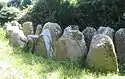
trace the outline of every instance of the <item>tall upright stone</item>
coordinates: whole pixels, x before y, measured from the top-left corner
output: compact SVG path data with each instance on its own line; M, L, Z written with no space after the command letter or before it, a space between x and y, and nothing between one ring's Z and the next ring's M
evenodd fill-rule
M11 21L11 25L14 26L20 27L19 28L21 31L22 29L22 28L21 24L16 21Z
M18 26L20 24L16 21L11 21L12 26Z
M118 30L115 34L115 42L117 54L120 67L121 66L123 66L125 62L125 28L122 28Z
M5 22L7 23L4 23L3 29L6 30L8 28L6 27L12 26L10 22Z
M36 41L38 38L38 36L36 35L28 35L27 38L28 41L26 45L25 46L24 50L27 51L34 53L34 49L36 42Z
M14 47L19 47L23 48L26 42L27 42L27 38L24 34L23 31L18 28L14 28L16 29L14 30L13 31L10 38L9 39L9 43Z
M96 31L94 35L99 34L107 35L108 36L112 39L113 39L114 33L115 32L112 28L108 27L105 27L101 26L97 31L97 33Z
M6 37L8 37L8 39L11 35L13 31L13 29L11 23L5 23L4 28L6 32Z
M101 34L98 34L94 36L91 43L89 51L87 56L87 60L86 60L88 65L93 68L94 66L94 68L103 70L117 72L118 70L118 65L117 58L115 50L114 45L111 38L109 36Z
M36 30L35 35L40 35L42 31L42 25L38 24Z
M60 26L56 23L53 23L50 22L46 23L43 27L42 31L39 37L36 42L35 49L36 54L41 55L43 55L47 57L53 58L54 56L54 47L53 42L57 40L60 36L62 32L62 30Z
M49 29L51 33L52 39L52 40L56 40L57 39L61 36L62 32L62 30L59 24L50 22L47 22L43 27L42 31L46 30L44 29Z
M40 55L51 58L53 57L53 47L52 42L51 31L50 33L49 29L45 29L40 35L36 41L35 48L35 53L38 55Z
M33 30L33 26L32 22L24 22L23 25L23 31L26 36L28 35L32 35L34 33Z
M55 50L54 55L56 58L65 58L80 57L84 57L86 55L87 51L86 44L84 40L84 35L77 29L77 25L76 27L74 26L68 26L64 31L63 35L56 41L54 43L54 52Z
M13 26L9 23L7 24L6 25L6 30L5 28L6 33L6 37L10 38L13 31L18 30L19 30L21 29L17 26Z
M92 27L86 27L82 32L84 36L88 50L89 50L90 45L92 38L93 37L95 32L96 32L96 29Z

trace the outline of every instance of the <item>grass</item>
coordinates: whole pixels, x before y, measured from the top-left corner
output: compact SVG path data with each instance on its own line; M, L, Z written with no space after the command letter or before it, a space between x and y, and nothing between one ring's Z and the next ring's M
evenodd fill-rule
M69 60L56 60L45 58L38 56L35 55L27 52L25 52L20 49L15 49L11 47L8 43L8 41L5 37L5 33L1 27L0 30L0 79L125 79L125 77L123 76L119 76L119 74L116 74L110 73L106 75L107 74L104 74L92 72L90 70L83 67L79 67L79 65L73 63Z

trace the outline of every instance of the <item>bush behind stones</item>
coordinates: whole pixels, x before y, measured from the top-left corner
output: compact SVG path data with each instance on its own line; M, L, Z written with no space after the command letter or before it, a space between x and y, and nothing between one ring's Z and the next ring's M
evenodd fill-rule
M0 20L1 24L5 24L3 23L14 20L18 20L21 16L20 10L16 9L18 8L10 7L3 7L0 11Z
M25 16L21 19L22 22L27 21L31 21L36 24L44 24L49 21L51 22L55 22L61 25L63 29L67 26L70 25L79 25L79 26L82 31L85 27L90 26L92 26L98 28L100 25L105 26L109 26L115 28L113 29L118 29L120 27L124 27L125 23L123 20L124 20L123 12L124 14L124 7L125 1L121 0L109 0L111 1L105 0L38 0L38 1L35 5L33 9ZM73 3L75 4L70 4Z

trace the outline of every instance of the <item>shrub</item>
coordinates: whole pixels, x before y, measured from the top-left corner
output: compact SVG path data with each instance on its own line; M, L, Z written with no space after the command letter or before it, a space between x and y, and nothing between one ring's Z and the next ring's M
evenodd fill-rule
M7 3L2 1L0 1L0 11L3 7L7 6Z
M17 8L11 7L3 7L0 11L0 20L1 24L5 24L3 23L14 20L18 20L20 17L20 12Z
M29 4L30 6L32 2L31 0L30 0L22 0L20 6L21 9L27 8Z
M64 28L69 25L71 24L75 24L79 25L81 30L85 28L87 26L92 26L98 28L100 25L113 27L115 29L120 27L124 27L125 25L125 21L124 21L125 16L123 16L123 14L125 11L125 1L121 0L87 0L38 0L38 1L35 5L33 9L22 19L22 21L26 21L29 20L36 24L42 23L43 24L47 22L48 21L53 21L58 23ZM72 3L75 3L75 5L70 4Z
M70 15L68 5L70 4L68 3L62 3L61 7L60 5L61 1L57 0L38 0L38 2L36 2L36 3L32 9L32 10L27 13L21 20L20 18L20 22L31 21L33 22L35 26L38 24L44 24L49 21L54 22L60 23L61 25L62 21L66 20L70 20L66 18L71 17L67 15ZM66 12L66 13L63 12L67 11Z
M55 21L55 17L54 19L55 15L54 17L55 14L53 8L54 10L53 5L57 5L53 2L51 8L50 5L47 4L52 1L55 1L56 3L56 0L47 0L49 1L43 0L39 0L34 6L31 10L30 8L30 10L24 17L20 19L20 23L21 21L22 23L26 21L32 21L35 25L39 24L43 24L49 21ZM46 3L47 1L48 3Z

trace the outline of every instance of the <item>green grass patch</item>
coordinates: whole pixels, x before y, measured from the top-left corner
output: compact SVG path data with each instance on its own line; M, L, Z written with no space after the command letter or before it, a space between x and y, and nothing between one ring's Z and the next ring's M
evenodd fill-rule
M120 76L117 74L110 73L108 74L92 72L92 71L83 67L82 67L76 63L73 63L72 60L57 60L46 58L39 56L37 56L33 54L26 52L25 52L20 49L15 49L11 47L8 43L8 41L5 37L5 32L1 27L0 30L0 79L125 79L125 77L124 76Z

